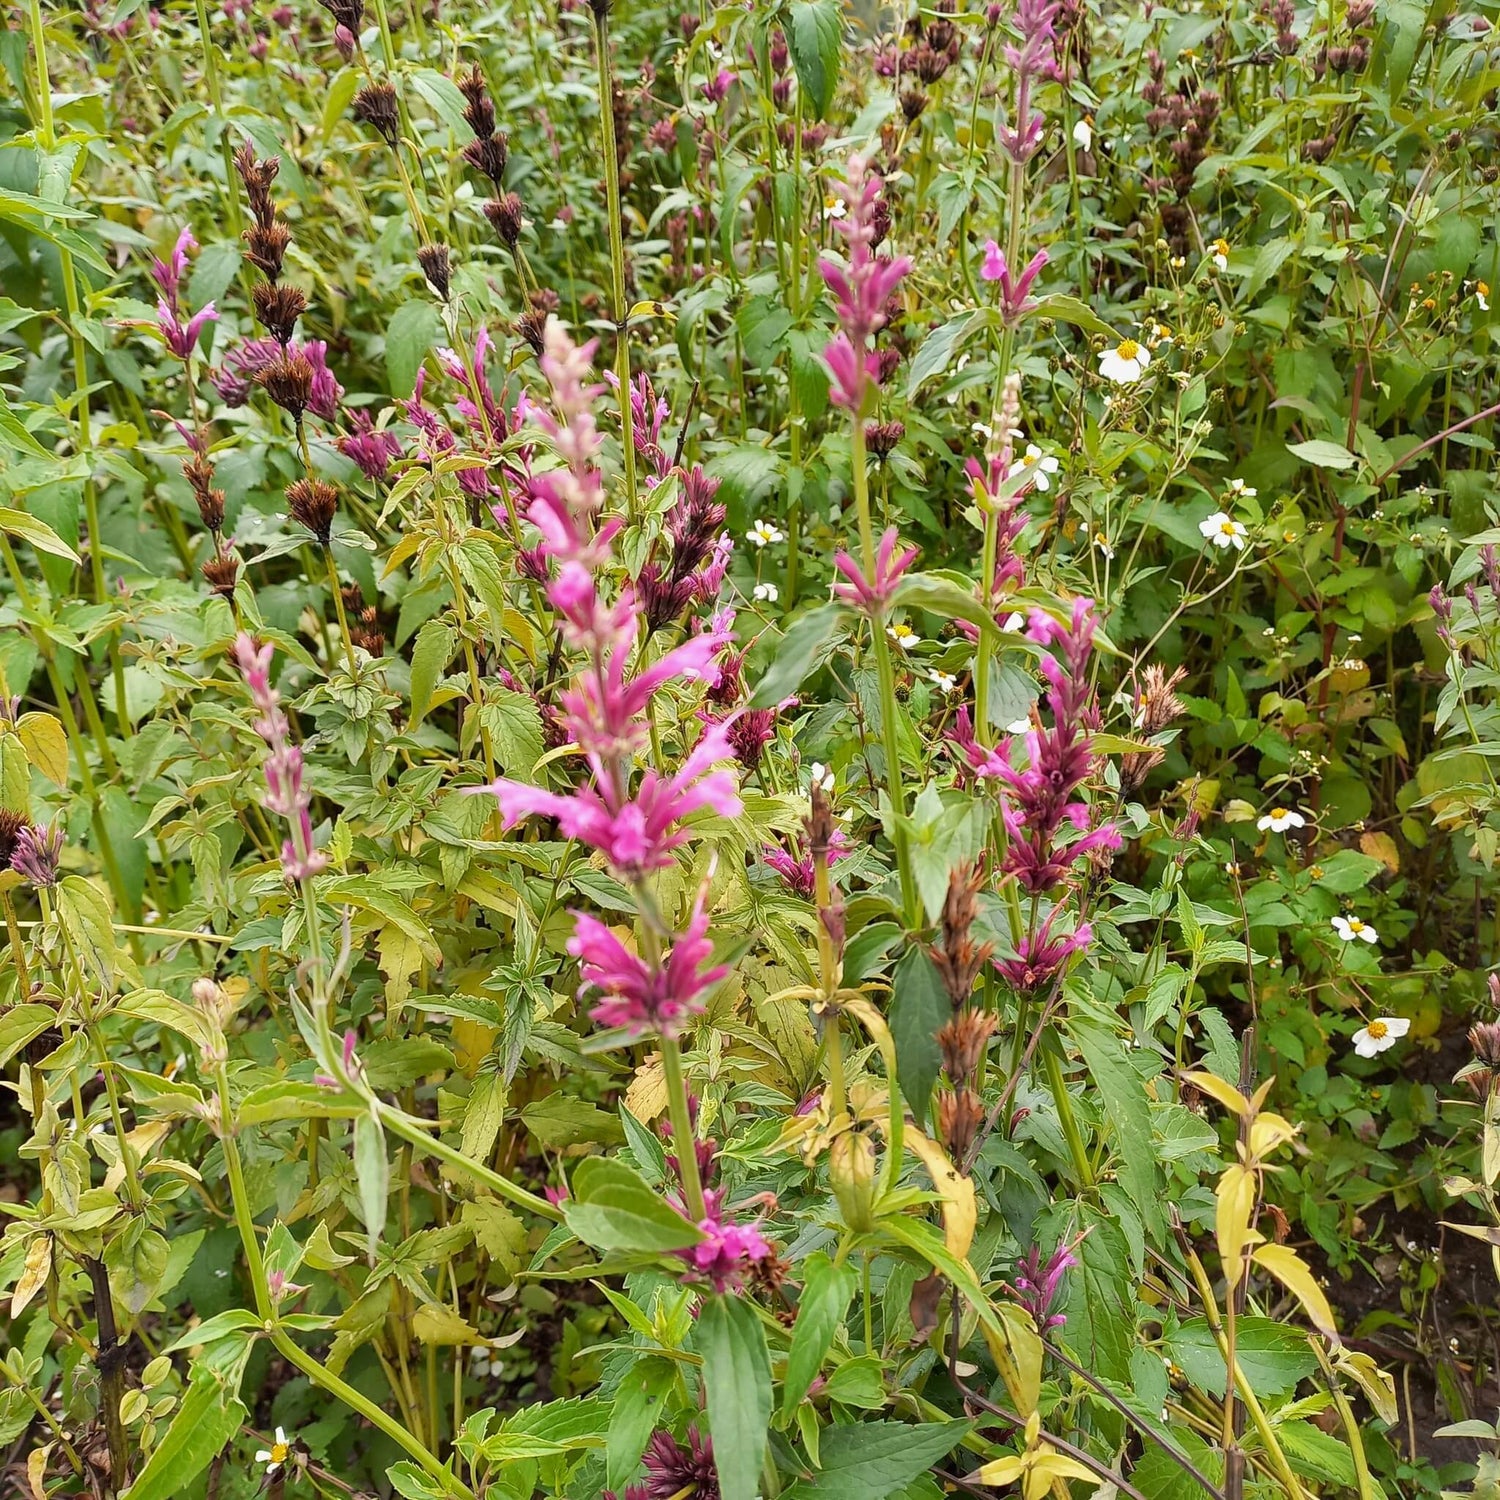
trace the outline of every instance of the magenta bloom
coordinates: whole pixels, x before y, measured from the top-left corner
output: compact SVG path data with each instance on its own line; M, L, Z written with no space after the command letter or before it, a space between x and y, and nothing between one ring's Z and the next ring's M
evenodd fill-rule
M51 889L58 884L61 853L64 845L64 835L61 827L45 825L25 825L17 830L8 868L39 889Z
M643 1457L643 1464L648 1477L644 1485L627 1489L627 1500L635 1500L630 1489L635 1489L639 1500L669 1500L678 1495L692 1496L696 1500L711 1500L719 1495L719 1482L710 1438L701 1435L695 1426L690 1425L687 1432L687 1447L680 1446L668 1432L660 1430L652 1435Z
M706 806L722 817L735 817L742 811L735 777L731 771L711 769L718 762L732 758L732 751L722 725L709 727L678 771L669 777L650 769L645 772L633 797L617 786L612 775L599 775L600 790L592 785L559 795L525 783L499 779L487 788L474 789L496 795L506 828L536 814L557 818L565 838L575 838L601 851L616 869L630 877L671 864L672 853L689 835L676 825Z
M867 172L865 160L857 155L850 160L846 182L836 189L847 207L844 217L833 224L849 245L847 267L825 256L819 260L819 272L835 299L840 329L823 353L833 379L831 400L859 415L870 383L878 378L881 362L878 354L869 350L869 339L887 322L887 302L912 267L908 257L878 258L873 250L877 238L876 209L883 187L879 177Z
M1047 983L1063 966L1072 954L1086 950L1091 940L1091 926L1084 922L1071 933L1055 939L1051 935L1052 925L1061 908L1054 907L1035 936L1021 939L1015 959L994 962L996 969L1015 990L1032 994Z
M1036 83L1057 76L1054 21L1061 7L1060 0L1018 0L1014 21L1020 33L1020 45L1006 44L1005 59L1016 78L1016 111L1014 119L1001 125L998 138L1002 149L1017 165L1025 165L1041 146L1045 131L1045 120L1041 112L1033 109L1032 94Z
M180 298L182 281L187 268L189 252L198 249L197 243L189 229L183 228L168 261L153 257L150 273L160 289L157 307L157 322L169 350L178 358L186 361L194 353L202 328L209 322L217 321L219 316L212 300L185 320Z
M999 283L1000 307L1006 321L1013 324L1035 304L1028 295L1037 276L1049 259L1046 250L1038 250L1018 276L1013 276L1004 252L994 239L987 241L981 274L984 280Z
M1043 1266L1039 1247L1034 1245L1018 1263L1014 1280L1005 1288L1031 1314L1038 1331L1043 1333L1066 1322L1065 1316L1051 1311L1067 1271L1078 1266L1080 1262L1074 1252L1081 1241L1082 1236L1070 1244L1060 1243Z
M575 912L575 930L567 945L569 953L580 960L582 982L579 995L596 990L601 997L590 1014L600 1027L624 1029L633 1041L649 1034L672 1037L681 1034L691 1017L703 1013L703 997L730 972L726 966L703 967L714 946L706 936L708 919L700 904L695 907L687 928L657 965L628 950L608 927L590 914Z
M361 409L352 414L352 431L338 439L336 445L341 453L348 458L372 481L381 481L387 477L392 462L402 454L402 446L399 438L388 430L375 430L368 412Z
M884 611L901 577L918 555L917 548L909 547L896 556L899 534L893 526L883 533L877 553L873 579L867 579L853 557L846 551L837 552L834 564L848 582L834 582L834 592L837 597L870 615L877 615Z
M713 79L705 82L701 90L704 100L711 105L721 103L726 97L737 75L729 70L721 69Z
M796 851L791 853L777 845L764 845L763 857L766 864L777 873L791 892L805 899L814 897L816 872L812 855L804 839L799 839ZM850 855L849 841L841 829L835 829L829 842L828 863L830 870L834 864Z
M752 1264L770 1256L771 1248L755 1224L738 1224L726 1218L723 1202L723 1190L704 1189L705 1217L696 1225L706 1237L694 1246L673 1252L707 1280L717 1293L740 1289Z
M222 398L231 406L243 405L257 376L285 353L290 358L305 357L312 368L313 378L307 409L324 421L336 420L343 391L327 363L327 344L320 340L300 341L293 338L284 350L274 338L256 338L245 342L227 354L223 368L211 374L211 379Z

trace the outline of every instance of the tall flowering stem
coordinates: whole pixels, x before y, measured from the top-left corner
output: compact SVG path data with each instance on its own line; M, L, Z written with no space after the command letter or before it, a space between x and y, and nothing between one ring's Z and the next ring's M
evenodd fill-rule
M551 411L527 407L563 463L526 476L527 518L542 536L535 563L543 577L555 565L547 590L563 642L584 657L584 665L560 699L562 726L588 766L587 780L565 793L502 777L483 789L496 797L507 829L536 814L556 819L563 835L596 848L633 892L638 915L638 951L632 951L595 917L578 911L568 952L581 963L578 999L593 1001L592 1018L607 1030L600 1045L659 1038L688 1217L696 1224L706 1217L705 1191L697 1164L679 1038L727 970L708 964L713 950L701 892L685 931L673 937L647 883L654 872L670 867L689 835L682 821L705 807L724 817L740 813L736 777L719 764L733 758L733 715L708 724L678 768L669 775L651 763L636 773L645 753L660 761L652 699L670 682L718 687L721 657L731 643L729 612L714 616L706 628L644 666L635 647L651 625L649 599L628 582L610 600L601 591L621 520L601 518L605 487L595 464L601 445L592 407L602 388L591 382L592 344L577 348L554 317L544 328L541 367L551 386ZM691 558L703 564L715 510L708 491L698 521L673 527L674 557L694 536ZM693 574L717 591L723 570L706 565ZM633 393L621 387L627 408Z
M869 173L863 157L851 157L844 183L837 189L845 204L845 216L834 224L848 246L847 266L825 257L819 261L819 273L834 296L840 329L823 351L832 380L831 400L849 411L851 420L851 477L859 534L863 587L858 603L869 616L881 700L882 736L893 839L906 918L914 926L920 918L904 823L905 805L900 759L894 668L884 628L890 593L879 586L883 570L892 585L890 553L895 539L878 555L870 509L864 412L878 362L869 342L886 320L886 304L912 265L907 257L877 257L874 248L879 235L876 218L883 187L879 176ZM851 580L858 575L842 560L838 568ZM895 576L910 560L909 554L897 568Z

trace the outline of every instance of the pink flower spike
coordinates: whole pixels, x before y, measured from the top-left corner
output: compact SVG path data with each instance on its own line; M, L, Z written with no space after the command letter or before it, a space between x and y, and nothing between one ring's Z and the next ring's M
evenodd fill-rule
M981 272L982 280L993 282L1006 280L1009 274L1007 261L1003 251L993 238L986 242L984 259Z
M918 549L909 546L896 558L895 553L899 538L896 528L890 527L883 533L877 554L873 579L867 579L853 557L846 551L840 551L835 558L835 565L848 581L835 583L834 592L840 599L869 614L877 614L883 612L903 575L918 555Z

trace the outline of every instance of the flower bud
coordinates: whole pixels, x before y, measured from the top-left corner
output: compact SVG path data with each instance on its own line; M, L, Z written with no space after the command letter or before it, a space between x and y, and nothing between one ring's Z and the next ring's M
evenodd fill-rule
M873 1145L866 1136L850 1131L836 1137L829 1147L829 1178L846 1226L857 1232L865 1232L873 1227L872 1205L875 1170L875 1153Z

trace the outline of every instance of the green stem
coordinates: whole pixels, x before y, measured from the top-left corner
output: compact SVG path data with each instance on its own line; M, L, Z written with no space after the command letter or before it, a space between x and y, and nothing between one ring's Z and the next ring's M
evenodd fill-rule
M674 1152L678 1161L691 1221L696 1224L706 1217L703 1191L698 1167L695 1135L692 1127L679 1043L676 1038L663 1036L661 1047L668 1099L669 1116L672 1124Z
M1061 1048L1054 1029L1043 1042L1041 1050L1049 1086L1058 1110L1060 1123L1080 1185L1084 1189L1092 1188L1096 1183L1073 1108L1062 1068Z

